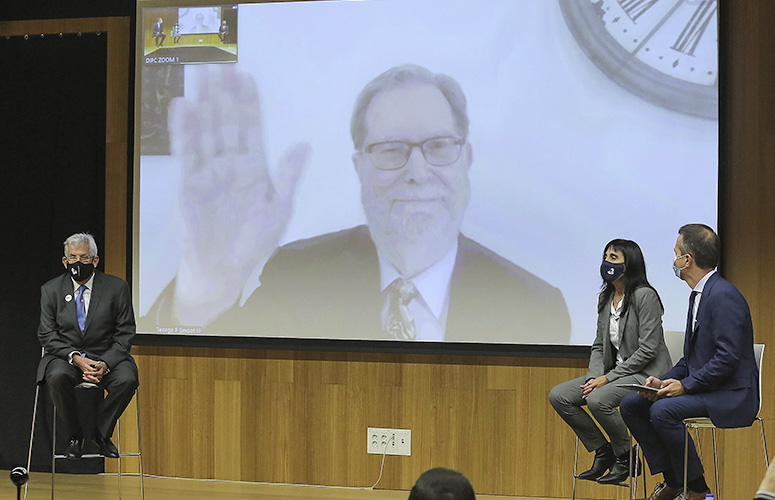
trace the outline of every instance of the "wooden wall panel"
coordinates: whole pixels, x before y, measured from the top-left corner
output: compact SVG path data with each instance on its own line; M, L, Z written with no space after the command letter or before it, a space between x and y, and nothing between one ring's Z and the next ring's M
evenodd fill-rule
M106 117L106 147L105 240L104 254L108 257L105 263L105 272L125 278L127 268L128 222L128 192L129 174L132 170L127 163L128 159L128 146L130 134L128 130L130 75L131 64L130 57L130 27L128 18L102 18L104 29L108 38L107 55L108 59Z
M775 306L775 185L775 71L770 55L775 49L775 35L769 26L775 19L775 3L767 1L727 2L721 6L729 9L728 53L725 60L727 72L726 84L721 90L728 118L722 141L721 157L726 166L726 181L722 192L726 205L722 218L726 273L748 299L752 312L756 342L766 344L763 371L763 413L772 451L775 433ZM764 473L763 457L757 431L749 429L724 432L720 468L722 472L722 493L731 498L750 498Z
M553 385L583 373L585 360L567 360L280 352L138 347L136 356L142 366L144 394L151 392L153 411L143 411L142 427L152 443L145 457L148 472L174 476L365 487L377 480L381 457L365 454L367 426L409 428L413 431L412 457L387 457L381 487L406 490L425 468L442 465L464 470L482 493L569 497L574 435L546 403L546 394ZM720 434L722 482L731 491L746 491L764 470L758 428L727 431ZM586 498L626 498L626 490L580 482L579 494ZM706 435L702 441L706 463L712 465L711 444ZM592 456L581 451L580 467L587 468ZM221 422L231 422L232 430L220 428Z
M151 427L152 453L146 453L147 470L166 475L206 478L238 478L242 480L369 487L378 478L381 456L365 454L367 426L413 429L412 457L387 457L381 487L408 489L420 473L434 464L464 469L483 493L516 492L527 495L560 495L570 488L573 436L545 401L551 386L583 372L587 361L518 358L285 352L137 347L136 352L152 407L164 409L143 413L142 428ZM223 421L231 422L232 430L218 428ZM199 402L209 402L215 409L210 411ZM236 459L235 446L242 456ZM226 471L221 464L231 464Z
M213 422L215 443L221 445L214 455L214 476L230 480L239 480L241 476L242 437L241 384L239 380L223 380L215 382L214 415Z

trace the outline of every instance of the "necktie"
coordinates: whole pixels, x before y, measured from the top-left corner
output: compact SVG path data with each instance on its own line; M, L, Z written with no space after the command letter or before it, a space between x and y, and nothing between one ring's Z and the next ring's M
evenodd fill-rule
M692 291L690 295L689 304L689 308L687 318L687 323L686 330L687 334L691 334L694 329L694 321L693 323L694 315L694 306L696 297L698 293L697 291Z
M76 305L77 319L80 330L84 335L86 315L84 297L84 293L87 288L86 285L81 285L78 290L76 298Z
M414 319L408 307L408 305L416 295L416 290L412 282L398 278L388 286L388 314L385 326L386 331L397 340L416 340L416 331Z

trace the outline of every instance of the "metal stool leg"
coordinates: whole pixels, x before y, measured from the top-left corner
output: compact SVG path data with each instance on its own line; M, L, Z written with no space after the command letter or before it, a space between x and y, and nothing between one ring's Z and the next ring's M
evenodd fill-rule
M122 500L122 482L121 459L121 447L120 424L120 420L116 422L117 443L118 455L117 462L118 460L118 486L119 500Z
M711 429L712 433L713 448L714 462L715 488L716 499L720 500L719 474L718 469L717 449L716 434L716 428L714 427Z
M575 500L577 480L577 469L578 455L579 439L576 435L574 461L573 474L572 500Z
M643 474L643 482L644 496L647 496L646 488L645 461L641 459L641 451L640 444L636 442L634 446L631 446L630 451L631 474L629 478L629 482L628 486L629 490L629 499L632 500L637 493L639 472L638 471L640 465L640 470ZM632 445L632 436L630 442Z
M701 461L702 461L702 455L700 437L699 432L699 428L695 426L695 443L698 455Z
M31 459L35 426L36 422L37 409L39 393L40 386L36 384L36 388L34 402L32 421L28 453L27 470L29 474L31 464ZM24 499L26 500L29 481L24 484Z
M138 444L138 451L139 467L141 487L141 500L144 500L144 476L142 458L141 436L140 431L140 423L139 400L139 391L136 391L135 395L136 411L137 426Z
M687 484L688 478L687 480L688 468L688 450L689 430L688 425L685 425L685 437L684 456L683 479L683 496L686 497L687 495Z
M56 452L55 454L56 440L56 406L54 406L53 411L52 439L52 461L51 484L51 500L54 500L55 476Z
M638 474L639 452L640 452L639 443L635 443L634 451L632 446L630 448L630 463L632 468L632 472L630 476L629 493L629 499L633 500L634 497L637 491L638 478ZM630 441L631 446L632 444L632 437Z
M763 447L765 462L765 469L769 469L769 461L766 443L766 441L764 429L763 422L762 418L757 416L757 420L759 421L761 431Z
M646 473L645 466L646 468L645 456L646 455L642 454L642 450L639 450L639 455L643 455L640 461L643 475L643 481L642 479L643 486L644 498L648 496L647 490L648 490L647 486Z
M144 500L144 475L142 459L142 452L140 426L139 397L139 393L137 390L135 393L136 417L138 438L137 445L137 452L135 453L130 452L124 453L121 452L120 422L117 422L116 428L117 434L117 445L119 452L118 464L119 488L119 499L122 499L122 480L121 457L130 456L137 456L139 461L139 469L141 492L141 500Z

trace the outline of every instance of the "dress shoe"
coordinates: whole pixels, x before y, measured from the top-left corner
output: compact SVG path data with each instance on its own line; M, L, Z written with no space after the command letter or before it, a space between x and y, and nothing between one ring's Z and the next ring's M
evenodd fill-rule
M583 472L578 475L579 479L595 481L599 478L604 475L607 470L615 463L616 458L610 443L606 443L595 451L595 455L592 466L589 470Z
M682 493L682 489L678 488L673 488L669 486L665 483L657 483L654 490L651 495L647 498L639 499L637 500L675 500L678 494Z
M711 493L709 489L707 491L700 493L694 492L688 489L685 495L684 495L682 487L679 491L679 495L675 496L674 500L705 500L706 496Z
M71 459L80 459L82 455L83 440L79 435L75 435L71 437L65 450L65 454L66 458Z
M603 484L618 484L623 482L629 478L630 466L630 462L629 451L621 456L617 457L613 465L608 473L597 480L598 483Z
M601 484L620 484L627 480L630 476L631 469L630 458L630 451L629 451L616 458L615 462L607 474L596 481ZM634 475L640 475L641 469L641 464L638 462ZM632 456L635 457L635 448L632 451Z
M102 455L107 458L119 458L119 452L115 445L111 442L110 438L103 437L98 433L94 433L93 440L98 447Z

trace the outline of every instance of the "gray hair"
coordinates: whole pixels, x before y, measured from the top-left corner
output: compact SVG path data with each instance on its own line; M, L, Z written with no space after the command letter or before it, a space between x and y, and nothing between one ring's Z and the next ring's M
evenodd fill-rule
M447 75L434 73L424 67L409 64L395 67L389 69L372 80L362 89L356 100L351 120L351 133L356 151L361 149L366 135L365 116L367 109L373 99L379 92L408 83L430 84L438 88L447 100L451 108L458 131L465 140L467 136L469 122L467 114L467 107L465 95L457 81Z
M66 239L63 244L64 246L64 254L66 258L69 253L69 246L76 246L89 245L89 253L90 257L96 257L98 254L98 249L93 236L88 233L75 233Z

